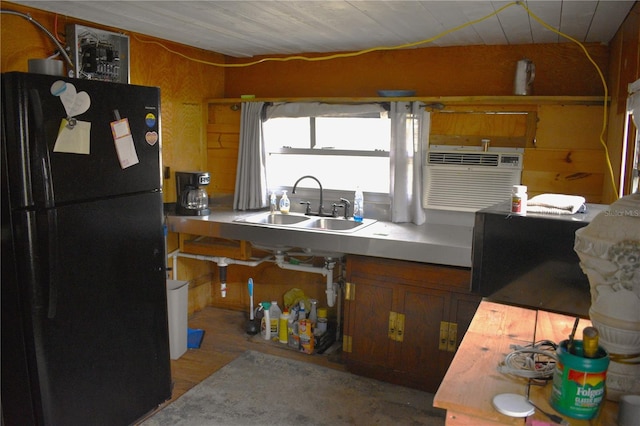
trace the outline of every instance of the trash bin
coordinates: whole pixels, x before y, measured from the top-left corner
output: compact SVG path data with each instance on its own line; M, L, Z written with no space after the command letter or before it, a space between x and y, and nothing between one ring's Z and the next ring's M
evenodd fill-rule
M169 331L170 355L171 359L177 359L186 352L187 348L188 312L188 281L171 280L167 280L168 327Z

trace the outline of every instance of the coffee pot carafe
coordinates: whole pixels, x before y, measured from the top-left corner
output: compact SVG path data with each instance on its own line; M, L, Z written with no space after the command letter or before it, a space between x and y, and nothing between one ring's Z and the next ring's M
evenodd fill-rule
M175 172L177 194L176 213L180 215L201 216L210 214L210 210L208 206L208 194L204 188L210 183L210 176L208 172Z
M514 95L531 95L533 81L535 77L535 64L530 60L525 58L518 61L517 63L515 76L514 81Z

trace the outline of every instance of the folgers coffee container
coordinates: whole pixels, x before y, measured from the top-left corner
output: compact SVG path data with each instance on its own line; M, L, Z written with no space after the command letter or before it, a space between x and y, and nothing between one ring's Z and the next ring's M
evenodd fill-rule
M597 416L599 409L605 398L605 388L606 374L609 363L609 355L600 345L593 359L584 356L583 342L579 340L574 340L571 354L568 349L568 340L564 340L559 345L556 352L558 358L556 364L553 379L553 384L550 401L551 406L560 413L576 419L591 419Z

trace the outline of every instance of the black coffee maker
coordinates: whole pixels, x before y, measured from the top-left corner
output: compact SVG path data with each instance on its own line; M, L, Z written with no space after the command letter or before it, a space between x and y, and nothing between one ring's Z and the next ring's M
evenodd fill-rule
M176 185L177 191L176 214L180 215L201 216L210 214L210 210L208 206L208 194L204 188L210 183L210 174L207 172L175 172Z

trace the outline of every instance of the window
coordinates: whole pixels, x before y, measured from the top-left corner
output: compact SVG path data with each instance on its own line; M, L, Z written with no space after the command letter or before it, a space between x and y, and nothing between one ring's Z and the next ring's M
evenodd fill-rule
M269 188L292 187L297 178L306 175L313 175L319 179L325 189L353 191L358 185L364 192L389 194L390 146L390 121L386 113L377 113L364 116L281 117L268 119L263 124L263 134L265 143L267 180ZM299 184L303 187L316 187L312 181L305 181Z

